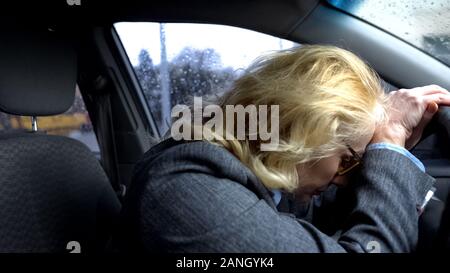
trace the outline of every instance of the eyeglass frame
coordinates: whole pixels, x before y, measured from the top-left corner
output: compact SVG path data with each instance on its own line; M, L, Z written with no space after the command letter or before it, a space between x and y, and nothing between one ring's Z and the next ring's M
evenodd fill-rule
M347 147L348 149L352 155L353 159L355 162L354 164L347 168L343 170L339 170L338 168L337 175L341 176L346 174L358 166L362 164L362 157L357 154L348 144ZM339 167L340 169L340 166Z

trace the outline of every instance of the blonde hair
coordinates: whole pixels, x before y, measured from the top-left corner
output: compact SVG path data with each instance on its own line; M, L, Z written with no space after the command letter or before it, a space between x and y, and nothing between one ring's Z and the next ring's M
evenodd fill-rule
M298 48L275 52L258 58L233 85L230 91L220 99L220 105L224 112L226 105L279 105L279 135L280 143L276 151L263 151L259 149L262 140L236 140L218 136L210 141L229 150L259 178L265 186L271 189L280 189L292 192L299 186L296 166L301 163L309 162L333 155L336 151L354 143L362 137L367 135L376 123L384 121L386 116L384 105L385 96L378 77L374 71L353 53L337 47L317 45L304 45Z

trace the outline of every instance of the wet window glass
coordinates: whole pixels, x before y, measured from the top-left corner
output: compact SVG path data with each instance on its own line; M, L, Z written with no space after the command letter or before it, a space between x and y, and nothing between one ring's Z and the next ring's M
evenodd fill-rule
M387 31L413 45L433 56L449 66L450 64L450 1L446 0L390 0L386 1L382 0L329 0L328 2L334 6L369 22L378 27Z
M171 108L178 104L187 104L192 101L192 96L207 97L214 94L222 94L230 85L235 78L257 57L267 51L290 48L299 45L292 42L268 35L240 28L220 25L172 23L115 23L115 27L137 76L149 108L162 135L170 127L170 118Z

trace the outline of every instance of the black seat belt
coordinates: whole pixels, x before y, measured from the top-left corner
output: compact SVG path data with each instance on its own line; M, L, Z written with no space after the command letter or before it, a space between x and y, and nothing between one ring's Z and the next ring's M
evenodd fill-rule
M103 92L96 92L97 102L95 105L96 112L95 119L96 117L97 134L99 142L101 154L101 163L106 173L108 174L110 181L120 200L123 198L126 192L126 187L120 181L120 176L117 168L118 164L117 152L114 134L113 115L111 107L110 93L104 89Z

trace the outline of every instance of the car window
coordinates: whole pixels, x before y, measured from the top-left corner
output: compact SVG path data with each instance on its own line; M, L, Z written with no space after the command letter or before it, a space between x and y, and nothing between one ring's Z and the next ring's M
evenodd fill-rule
M430 0L426 1L406 0L390 0L386 1L372 0L327 0L330 4L355 16L367 21L376 26L387 31L424 51L438 59L444 63L450 66L450 1L446 0Z
M100 156L99 147L93 127L79 90L77 85L74 102L69 110L62 114L53 116L37 117L38 130L43 131L51 135L60 135L69 137L77 140L83 143L94 153L99 157ZM0 112L0 131L5 132L17 130L31 130L31 117L25 116L10 115L2 112Z
M170 118L171 108L178 104L187 104L191 101L193 96L202 97L223 93L237 76L258 56L268 51L290 48L299 44L265 34L240 28L221 25L203 24L169 23L133 23L124 22L115 24L115 28L120 38L139 81L148 107L152 114L161 134L167 131L170 125Z

